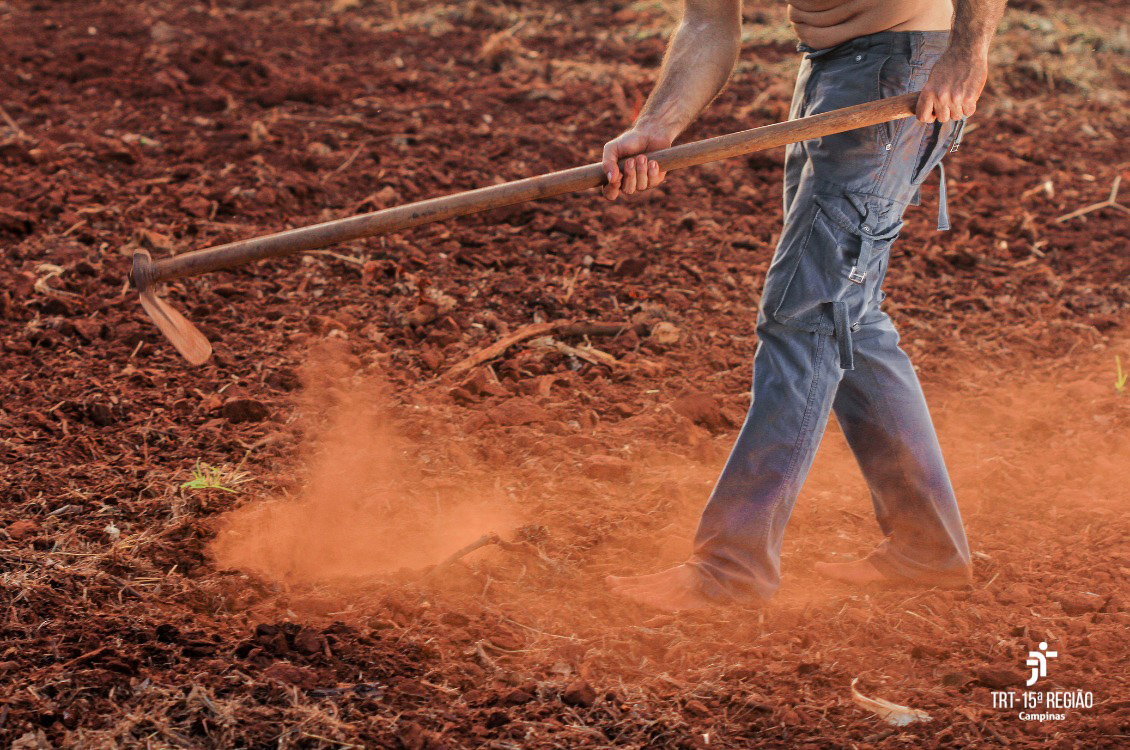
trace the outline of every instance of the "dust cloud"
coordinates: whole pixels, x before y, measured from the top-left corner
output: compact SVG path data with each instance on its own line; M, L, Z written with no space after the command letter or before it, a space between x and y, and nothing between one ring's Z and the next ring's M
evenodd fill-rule
M411 443L396 433L385 405L384 390L379 376L356 376L339 357L325 350L316 353L302 372L299 417L318 426L308 429L299 455L297 479L305 481L295 496L271 498L252 502L225 515L210 552L218 567L238 569L289 584L337 583L401 569L421 569L437 563L466 544L491 531L505 532L517 525L500 492L486 483L429 481L424 461Z

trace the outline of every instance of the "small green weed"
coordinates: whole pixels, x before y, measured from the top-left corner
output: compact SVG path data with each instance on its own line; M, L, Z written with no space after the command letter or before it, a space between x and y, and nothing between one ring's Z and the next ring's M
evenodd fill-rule
M1121 363L1120 357L1116 354L1116 373L1115 388L1118 393L1125 393L1127 389L1127 383L1130 378L1130 374L1123 370Z
M251 476L246 472L241 472L237 468L227 470L198 461L193 470L191 479L181 484L179 488L195 490L215 489L235 494L235 486L249 480Z

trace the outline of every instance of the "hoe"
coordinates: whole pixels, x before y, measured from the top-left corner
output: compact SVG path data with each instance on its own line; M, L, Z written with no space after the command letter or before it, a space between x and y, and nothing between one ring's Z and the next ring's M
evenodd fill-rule
M182 315L156 294L156 286L161 282L239 266L250 262L321 248L364 237L373 236L541 198L547 198L598 187L608 181L599 163L422 201L181 254L154 261L145 249L134 253L130 280L140 293L142 307L179 352L192 364L203 364L211 355L211 346L206 337ZM664 171L684 168L911 116L915 111L918 94L908 94L663 149L649 155Z

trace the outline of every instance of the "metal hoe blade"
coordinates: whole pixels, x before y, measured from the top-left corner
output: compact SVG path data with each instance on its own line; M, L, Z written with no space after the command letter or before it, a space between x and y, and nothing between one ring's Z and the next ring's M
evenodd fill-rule
M142 306L161 331L171 342L180 354L192 364L197 365L204 363L211 356L212 349L208 340L197 328L165 301L158 298L150 288L141 294L140 299Z
M134 254L134 266L130 276L139 290L142 307L160 330L170 341L181 355L193 365L203 364L211 356L212 348L206 337L189 321L165 301L155 295L149 271L152 262L148 252L143 250Z

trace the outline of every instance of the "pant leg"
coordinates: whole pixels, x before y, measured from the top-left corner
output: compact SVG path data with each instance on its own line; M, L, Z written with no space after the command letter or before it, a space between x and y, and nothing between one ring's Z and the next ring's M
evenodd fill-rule
M841 370L837 350L829 334L831 326L796 327L781 324L764 305L765 294L757 322L758 344L755 356L751 407L731 453L700 520L691 564L699 571L704 592L718 599L770 598L779 586L780 552L786 523L825 431ZM811 239L810 222L813 205L813 169L804 143L787 146L784 170L784 228L767 279L782 279L793 276L800 252ZM805 62L799 70L789 118L805 117L813 65Z
M870 559L888 575L912 579L934 573L966 570L970 556L957 503L920 384L910 360L898 345L899 337L886 315L854 336L854 370L844 372L834 402L835 415L869 485L877 520L886 538Z
M779 558L785 525L814 457L845 373L853 380L852 393L843 397L845 412L867 411L881 399L878 372L897 373L896 381L914 373L897 344L897 336L874 337L874 344L856 346L853 333L876 321L881 282L891 244L901 228L903 211L914 193L924 154L932 155L944 147L940 130L928 145L920 129L900 124L860 129L807 142L789 151L786 161L785 226L767 277L758 324L759 343L755 360L752 404L736 443L700 520L692 563L700 573L704 593L721 598L770 597L779 585ZM916 74L915 55L893 52L898 45L877 44L865 39L850 55L839 49L821 62L815 52L802 64L792 113L814 114L902 92L881 90L883 80L907 90ZM892 525L907 524L899 538L913 548L922 539L942 539L944 535L915 525L918 510L929 505L955 544L961 527L955 504L939 491L883 515ZM886 444L937 445L923 402L905 393L894 407L900 414L887 422L906 427L890 431ZM908 571L916 563L937 565L941 552L908 557L900 545L886 545L895 549L888 557ZM908 465L909 484L938 485L938 476L922 479L916 475L923 465L945 477L939 458ZM899 505L902 495L886 490L879 495L885 504ZM861 372L851 370L855 352L861 355ZM879 460L861 448L871 467ZM919 434L924 425L929 427L928 439ZM854 423L878 424L875 418Z
M786 222L795 202L796 193L801 183L802 173L808 160L807 153L802 142L789 144L785 148L785 155L783 190L783 216ZM805 115L803 110L806 99L806 91L810 77L811 66L801 65L794 87L793 97L790 107L789 120L795 120Z
M719 599L770 598L779 586L780 551L787 522L800 489L814 459L826 427L841 370L831 337L822 333L806 332L783 326L762 313L757 330L759 338L754 364L753 401L737 440L700 520L692 562L702 575L703 588L706 594Z
M899 346L899 337L889 317L881 310L881 286L888 256L871 271L877 275L876 294L868 299L853 338L854 369L845 372L833 405L836 417L869 485L877 520L886 538L870 557L878 568L895 577L913 578L968 569L970 554L958 506L922 389L908 356ZM960 129L955 123L924 125L910 121L893 146L894 156L884 175L883 194L903 197L911 194L940 163ZM945 38L927 36L915 42L906 74L910 91L920 89L945 46ZM939 213L939 229L945 212L943 188Z

